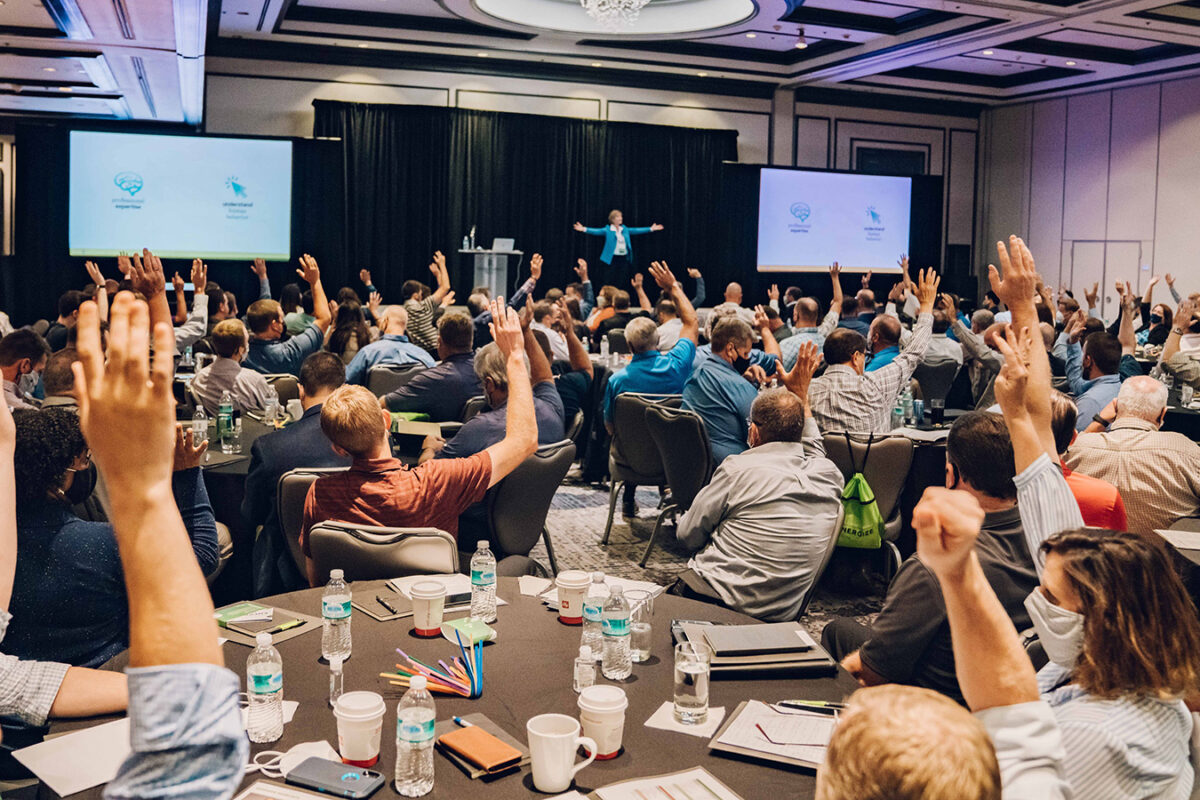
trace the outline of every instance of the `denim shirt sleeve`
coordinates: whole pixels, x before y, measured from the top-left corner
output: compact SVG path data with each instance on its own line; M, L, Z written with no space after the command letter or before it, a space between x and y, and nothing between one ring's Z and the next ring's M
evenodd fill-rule
M179 664L126 669L129 683L129 708L131 753L102 794L108 800L155 798L159 800L214 800L230 798L241 782L250 749L238 704L239 680L231 671L211 664Z
M206 576L214 572L219 564L218 534L214 513L207 492L201 468L195 467L173 473L172 486L174 496L199 565Z

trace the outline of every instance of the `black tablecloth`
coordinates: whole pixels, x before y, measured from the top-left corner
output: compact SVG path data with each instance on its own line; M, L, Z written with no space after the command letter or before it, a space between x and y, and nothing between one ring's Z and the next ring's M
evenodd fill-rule
M596 762L579 773L577 788L584 792L621 780L654 775L702 765L745 798L813 798L816 780L813 771L783 769L709 754L705 739L643 726L660 704L673 698L673 663L670 621L679 618L752 623L751 618L710 605L667 595L655 599L652 657L648 663L635 665L632 677L621 683L630 700L624 731L625 753L610 761ZM511 604L499 608L498 641L484 649L484 695L477 700L435 695L438 719L479 711L524 742L526 720L541 713L561 713L578 717L577 696L571 688L573 662L579 647L580 628L563 626L537 598L520 596L516 579L500 579L498 594ZM411 619L380 623L356 611L353 624L353 655L345 664L345 691L368 690L380 693L387 703L379 768L390 780L375 798L398 798L391 785L395 762L395 708L404 689L390 685L377 674L395 668L397 646L419 659L450 659L458 649L444 640L420 640L411 636ZM336 747L336 723L327 704L329 670L318 662L321 635L315 631L279 644L284 663L284 696L301 704L280 741L267 745L252 745L252 750L286 750L297 743L325 739ZM731 713L741 700L753 698L771 702L794 697L841 701L857 687L851 676L840 670L836 676L817 678L732 679L716 674L711 684L710 703ZM472 781L442 755L435 755L436 784L429 798L514 798L545 797L533 789L529 768L491 782ZM319 614L319 588L266 599L281 608ZM243 676L250 648L226 642L224 649L227 666ZM352 587L358 597L372 597L382 582L359 582ZM55 731L82 727L78 722L55 725ZM74 797L99 798L101 787ZM123 667L124 655L107 665L111 668Z

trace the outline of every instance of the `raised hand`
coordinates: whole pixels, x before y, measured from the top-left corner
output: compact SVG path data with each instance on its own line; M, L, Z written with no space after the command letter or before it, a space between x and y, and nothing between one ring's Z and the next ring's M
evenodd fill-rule
M864 289L869 289L871 279L872 275L872 271L868 270L861 278L861 287Z
M1010 310L1025 309L1027 304L1032 304L1038 280L1036 269L1032 256L1019 237L1010 236L1007 248L1004 242L998 241L996 246L1001 269L997 270L995 265L989 264L988 269L989 280L993 291Z
M173 289L177 294L184 292L185 281L176 270L173 275L172 280Z
M320 281L320 272L319 267L315 259L310 255L306 253L299 258L301 269L296 270L297 275L305 281L311 286ZM256 263L261 260L256 260Z
M196 445L194 441L194 435L190 425L185 428L182 424L177 424L175 431L175 442L173 464L173 471L180 471L200 466L204 455L208 448L207 438Z
M1175 279L1171 273L1166 273L1164 277L1166 282L1169 287L1173 287L1175 283Z
M369 286L373 286L373 282L371 276L371 272L367 269L360 269L359 274L360 280L364 285Z
M194 297L205 293L207 286L207 267L200 258L193 259L190 277L194 288Z
M97 264L89 259L84 265L87 272L92 283L99 287L104 287L106 280Z
M815 343L810 340L801 345L797 354L797 359L791 371L784 373L782 362L776 359L776 373L780 375L784 386L807 404L809 387L813 376L821 361L821 354Z
M582 258L577 259L577 265L573 268L581 283L582 282L588 282L588 268L586 260Z
M532 279L535 281L539 280L542 272L543 258L540 253L534 253L531 258L530 269Z
M693 268L687 268L686 271L688 276L693 279L698 279L702 277L700 270Z
M119 273L121 273L123 280L131 280L133 272L133 268L131 260L128 254L122 253L117 257Z
M373 316L378 317L378 311L381 305L382 299L380 293L376 291L375 292L371 292L368 298L368 308L372 315Z
M560 320L564 329L568 331L573 329L574 321L568 304L565 297L561 297L555 302L560 314Z
M1175 315L1173 319L1173 327L1178 328L1187 333L1193 316L1197 310L1197 303L1189 298L1184 298L1179 304Z
M665 261L663 262L652 262L649 271L659 287L665 292L671 292L677 284L676 280Z
M999 351L1004 357L1004 363L994 382L995 396L1007 418L1024 414L1033 344L1033 338L1028 327L1023 327L1018 335L1010 325L1006 325L1003 336L995 336L994 340Z
M1128 314L1136 313L1138 305L1137 300L1131 289L1130 283L1127 280L1118 291L1121 298L1121 304Z
M1086 328L1087 314L1083 309L1079 309L1072 315L1064 325L1064 331L1068 334L1069 342L1073 344L1078 342Z
M841 269L839 263L835 261L830 267L829 270L832 279L836 281L839 280L840 276Z
M631 284L635 289L643 287L643 275L639 272L635 272L631 279Z
M780 291L777 284L772 283L770 287L767 292L768 298L770 300L778 301L780 298Z
M769 319L763 306L761 305L756 305L754 309L754 327L758 329L769 328Z
M941 306L951 317L953 319L957 318L957 305L953 296L947 293L942 293L940 296L940 300Z
M261 258L255 258L251 267L252 272L256 275L260 282L267 278L267 268L265 260Z
M573 227L575 231L582 232L586 231L586 227L579 222L575 222Z
M441 302L441 307L447 307L454 304L455 296L455 292L451 289L443 298Z
M1147 284L1147 294L1155 287L1160 280L1159 276L1155 275L1150 278Z
M502 296L498 296L490 303L491 319L489 326L492 337L501 351L507 357L524 350L524 341L523 332L520 320L516 312L507 306Z
M1097 305L1099 294L1099 282L1094 282L1090 290L1085 290L1085 299L1090 310Z
M656 223L652 223L649 229L653 232L660 231L664 229L663 225Z
M917 552L921 561L941 579L955 579L962 576L974 552L974 547L985 515L977 499L967 491L946 489L941 487L928 487L913 512L913 523L917 536Z
M436 280L446 269L446 264L445 257L440 250L433 253L433 260L429 266L429 268Z
M931 311L937 295L937 290L940 284L940 277L932 267L919 272L918 278L917 297L920 305L919 313L923 314Z
M139 292L149 300L165 292L166 281L161 260L148 249L144 249L141 258L135 252L132 263L133 267L130 279L135 290Z
M523 331L528 330L533 319L533 300L531 295L527 295L525 304L520 310L518 314L520 325Z
M889 291L887 299L892 302L899 303L905 298L905 285L902 280L896 282Z

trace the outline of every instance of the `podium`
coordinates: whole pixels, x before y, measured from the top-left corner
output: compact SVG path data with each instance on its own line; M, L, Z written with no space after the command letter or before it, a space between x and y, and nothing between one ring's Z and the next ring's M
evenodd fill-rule
M509 256L523 256L523 251L515 250L502 250L460 249L459 254L474 256L473 286L487 286L491 291L492 297L509 296Z

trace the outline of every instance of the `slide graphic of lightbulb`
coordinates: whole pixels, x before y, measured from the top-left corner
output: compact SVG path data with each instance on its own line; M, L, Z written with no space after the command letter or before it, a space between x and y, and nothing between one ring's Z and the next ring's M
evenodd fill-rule
M227 178L225 183L227 187L231 189L236 197L247 197L247 192L245 186L240 183L237 176L231 176Z
M143 179L141 175L137 173L129 171L123 171L114 176L114 184L127 193L132 197L144 187Z

